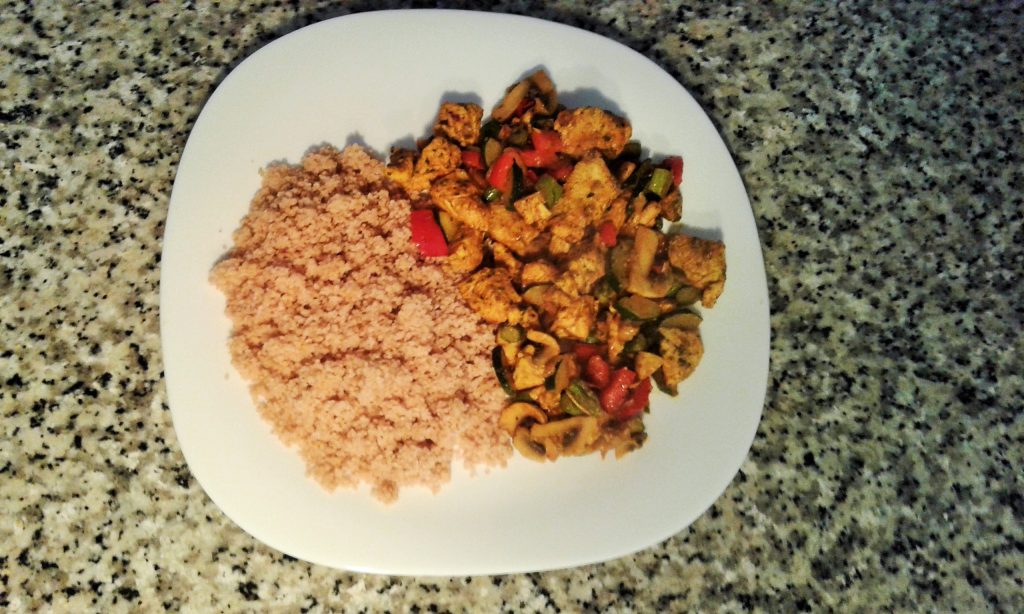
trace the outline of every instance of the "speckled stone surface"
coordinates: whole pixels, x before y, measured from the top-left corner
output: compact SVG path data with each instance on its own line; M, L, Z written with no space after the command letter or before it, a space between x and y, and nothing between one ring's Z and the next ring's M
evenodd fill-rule
M770 383L762 423L742 471L718 502L692 526L657 547L601 565L537 574L471 578L398 578L344 573L302 563L261 545L225 518L192 479L175 441L162 378L157 309L161 236L177 159L202 103L231 67L264 43L305 24L370 6L283 2L133 3L0 2L0 609L7 611L597 611L856 611L1024 612L1022 348L1024 245L1024 7L1019 3L788 3L729 5L606 1L590 3L501 2L493 10L529 14L584 27L625 43L667 68L696 96L723 134L746 182L763 244L773 309Z

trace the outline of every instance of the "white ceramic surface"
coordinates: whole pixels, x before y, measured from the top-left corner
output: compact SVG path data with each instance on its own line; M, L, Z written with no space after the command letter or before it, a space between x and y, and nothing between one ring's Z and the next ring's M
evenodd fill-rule
M704 512L727 487L747 453L761 416L767 380L769 341L767 288L759 241L745 189L727 149L698 103L670 76L637 52L594 34L541 20L497 14L431 10L365 13L326 21L298 30L260 49L234 69L213 93L192 130L176 175L164 240L161 279L161 329L169 403L181 448L196 479L225 514L257 539L295 557L336 568L392 574L455 575L509 573L567 567L614 558L656 544L683 529ZM314 144L360 142L381 153L427 133L441 100L475 101L490 110L510 83L538 67L546 68L568 105L597 104L628 116L637 138L656 155L684 155L684 223L722 237L727 246L728 282L718 305L706 313L702 331L707 353L676 399L655 393L645 448L622 459L573 458L542 465L516 458L508 468L473 477L457 468L453 482L435 495L423 489L403 489L398 503L384 507L363 489L326 493L307 477L297 453L283 446L258 417L244 383L231 366L227 346L230 327L221 294L208 283L208 271L224 252L260 181L258 170L271 161L297 162Z

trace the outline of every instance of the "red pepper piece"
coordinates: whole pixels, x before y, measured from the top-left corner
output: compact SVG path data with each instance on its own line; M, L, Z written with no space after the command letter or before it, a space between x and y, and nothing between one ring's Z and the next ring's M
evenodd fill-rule
M664 166L672 173L673 181L673 185L677 187L681 184L684 165L682 157L677 156L672 156L664 159Z
M639 383L628 400L614 413L614 417L620 420L626 420L634 417L640 414L647 407L652 387L650 377Z
M585 373L588 381L598 388L602 389L609 385L611 374L611 369L609 364L598 354L594 354L587 359Z
M614 247L617 242L617 231L614 225L611 221L604 221L598 228L598 236L603 244L608 247Z
M519 104L515 110L513 115L517 117L521 116L528 110L534 106L535 102L534 98L524 98Z
M513 148L506 148L502 153L495 161L488 174L488 182L491 186L504 191L508 189L511 176L512 165L518 161L519 155L519 151Z
M483 160L480 151L476 150L462 150L462 165L470 168L483 170L484 168Z
M614 415L626 399L629 392L629 386L636 380L636 373L625 367L621 367L612 373L610 383L601 392L599 396L602 407L607 413Z
M435 220L433 211L425 209L411 211L410 223L413 242L418 246L421 255L425 257L432 257L447 256L449 251L441 229Z
M550 166L558 162L557 156L552 152L546 152L539 150L534 149L530 150L523 150L520 154L520 158L527 167L537 168Z
M573 349L576 358L582 361L588 359L592 356L598 353L600 348L597 345L585 343L576 343Z
M563 183L571 173L574 168L572 164L559 159L558 164L550 168L549 171L553 178Z
M539 152L554 154L562 150L563 146L560 136L557 132L546 130L536 130L531 133L531 140L535 150Z

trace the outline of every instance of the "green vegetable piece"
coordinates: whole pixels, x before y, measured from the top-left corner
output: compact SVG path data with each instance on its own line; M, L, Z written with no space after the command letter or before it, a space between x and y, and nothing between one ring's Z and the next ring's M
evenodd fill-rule
M538 190L544 197L546 206L550 209L561 197L563 192L562 187L554 178L549 175L543 175L537 182L536 186Z
M681 329L684 330L697 330L702 322L701 316L694 312L688 311L684 311L671 314L665 317L660 324L661 327Z
M595 393L580 380L576 378L569 386L563 395L563 399L567 399L567 406L571 409L565 413L573 415L578 415L582 414L594 416L599 415L601 411L600 401Z
M661 312L660 308L656 302L644 297L636 295L631 295L621 299L616 304L617 310L627 319L640 322L653 320L660 316Z
M610 277L616 291L620 291L626 287L628 283L629 265L633 243L627 239L622 239L611 249L609 257L610 263Z
M600 305L606 306L612 303L616 297L618 292L613 286L612 276L606 275L595 284L593 291L593 295Z
M506 344L516 344L520 343L526 338L522 328L514 325L504 324L498 328L497 337L499 343Z
M648 339L641 331L629 341L625 343L622 350L623 354L633 354L647 350L648 344Z
M510 194L509 209L514 210L513 203L518 200L524 195L525 189L525 185L523 172L521 168L518 164L513 164L511 169L512 183Z
M483 155L484 161L487 167L490 167L502 153L502 148L500 142L494 138L487 138L483 147Z
M526 126L520 125L511 132L507 140L508 144L517 147L522 147L526 145L529 139L529 131Z
M489 203L497 200L501 198L502 194L501 190L497 188L492 187L484 192L483 197L484 201Z
M513 388L508 370L504 364L501 348L496 346L492 351L492 364L498 380L503 390L510 396L515 395L517 391Z
M661 168L654 168L646 186L645 191L660 198L666 195L673 184L672 172L667 169Z
M438 221L447 242L453 241L458 230L458 222L445 211L439 210L437 213Z
M621 159L639 159L641 152L641 144L637 141L629 141L624 147L619 157Z
M702 294L700 290L692 286L685 285L675 293L675 301L680 305L687 306L692 304L701 299Z
M480 138L482 143L486 143L486 139L497 139L501 126L501 125L498 121L491 119L483 124L480 131Z

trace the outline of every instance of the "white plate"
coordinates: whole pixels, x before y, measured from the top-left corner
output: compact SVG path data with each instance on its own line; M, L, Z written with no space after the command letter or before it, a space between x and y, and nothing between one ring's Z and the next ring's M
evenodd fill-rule
M760 418L767 382L769 327L766 281L756 228L742 181L719 135L693 98L657 65L624 46L588 32L545 21L498 14L429 10L366 13L329 20L298 30L262 48L234 69L212 95L194 126L179 164L166 227L161 276L161 329L169 403L181 448L196 479L225 514L254 537L294 557L336 568L394 574L453 575L511 573L567 567L614 558L651 546L686 527L710 506L730 482L747 453ZM379 152L427 133L441 100L475 100L490 110L506 86L538 66L546 68L568 105L599 104L628 116L636 137L655 154L685 156L684 222L720 235L727 245L728 283L719 304L707 313L702 332L707 351L695 375L685 382L677 400L657 393L648 422L649 440L643 449L622 459L575 458L542 465L515 458L508 468L473 478L456 469L453 481L435 496L424 489L404 489L397 504L384 507L363 489L326 493L307 477L296 451L283 447L257 415L244 384L230 364L227 343L230 326L221 294L208 283L208 271L230 245L232 235L259 185L258 169L273 161L297 162L313 144L362 142Z

